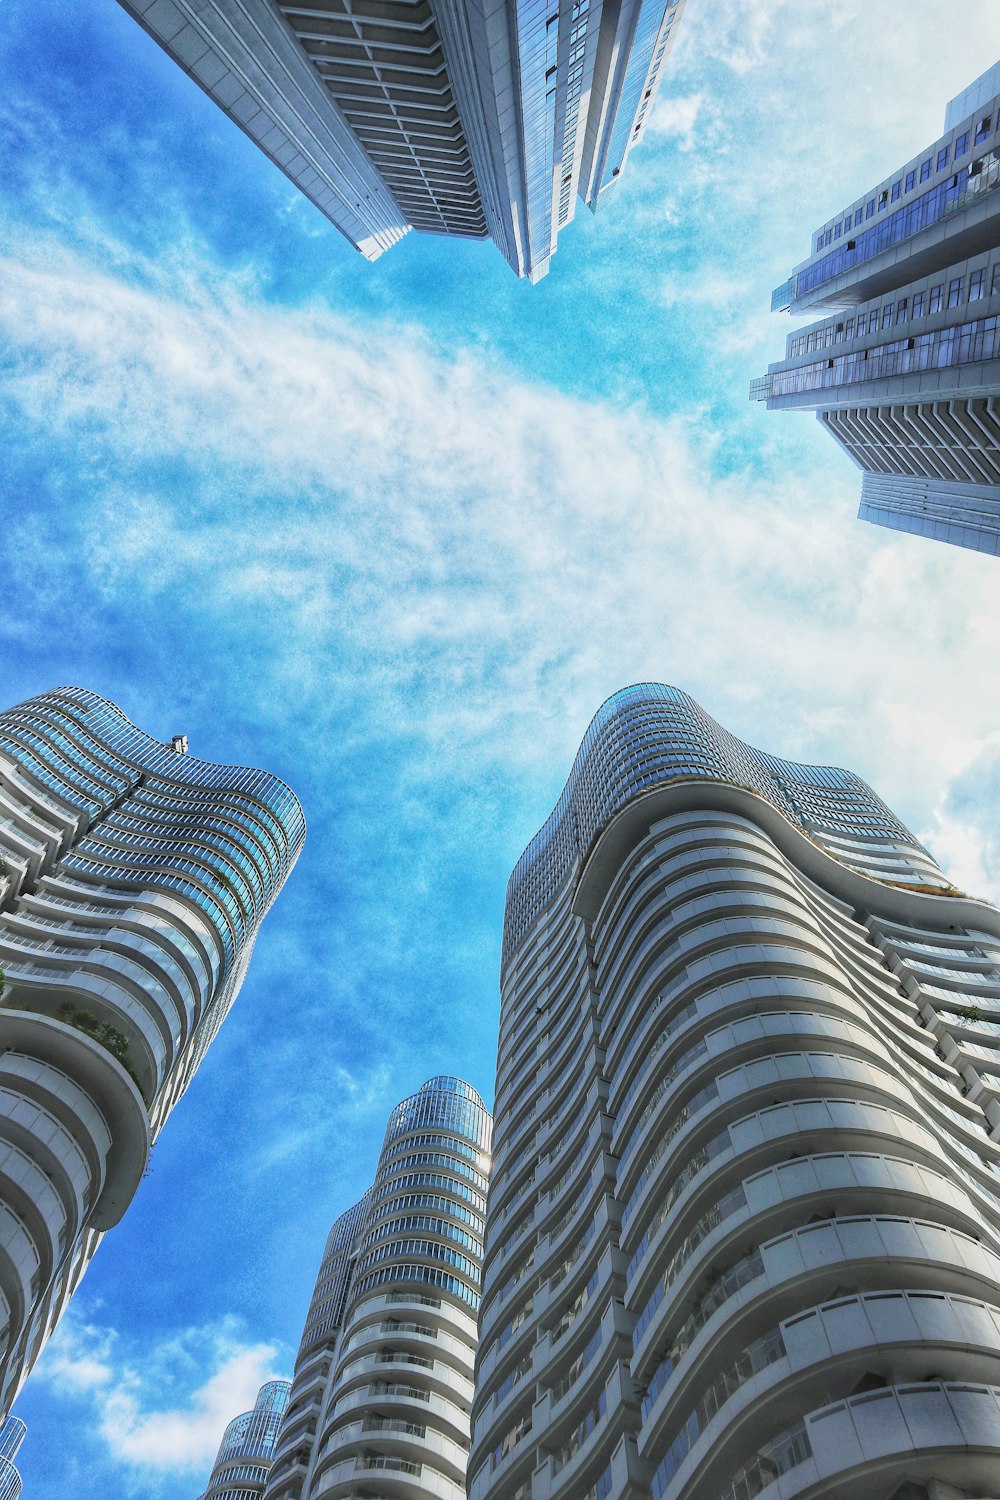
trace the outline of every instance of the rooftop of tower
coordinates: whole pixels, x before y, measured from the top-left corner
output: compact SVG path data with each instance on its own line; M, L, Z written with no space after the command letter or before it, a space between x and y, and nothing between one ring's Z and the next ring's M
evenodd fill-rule
M629 802L658 786L699 780L742 788L774 805L788 821L839 860L870 876L887 864L903 884L950 886L924 847L860 777L838 767L791 762L751 747L722 727L688 693L667 684L645 683L625 687L607 699L591 720L555 808L517 861L507 887L502 963L507 964L537 919L551 906L560 890L586 859L603 829ZM868 847L880 857L873 862L851 848L854 843Z

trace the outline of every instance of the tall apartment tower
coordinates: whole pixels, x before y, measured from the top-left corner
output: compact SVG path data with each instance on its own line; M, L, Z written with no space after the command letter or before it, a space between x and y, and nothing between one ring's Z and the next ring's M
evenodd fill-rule
M253 1409L234 1418L226 1428L207 1487L199 1500L258 1500L263 1494L273 1458L282 1416L288 1402L290 1387L288 1381L269 1381L260 1387Z
M482 1257L482 1241L493 1122L480 1097L468 1084L452 1077L434 1077L392 1110L372 1188L334 1224L327 1242L298 1353L292 1388L266 1490L266 1500L333 1500L370 1496L417 1500L465 1500Z
M996 65L948 105L943 136L840 212L813 235L813 252L772 295L772 309L822 313L822 318L788 336L785 357L751 385L751 397L774 409L811 409L863 471L860 517L881 525L998 555L1000 542L1000 193L1000 66Z
M61 687L0 713L0 959L4 975L0 1035L0 1409L6 1411L69 1300L105 1231L122 1219L145 1169L151 1144L192 1077L240 988L259 924L293 865L305 834L301 807L288 787L264 771L201 762L186 753L183 736L165 746L133 726L117 707L90 691Z
M26 1426L19 1418L9 1417L0 1426L0 1500L20 1500L22 1489L22 1482L20 1474L13 1461L16 1457L26 1433Z
M122 4L365 257L373 261L411 229L470 238L492 238L517 275L537 280L546 274L560 229L573 218L577 195L595 210L644 133L686 0L121 0Z
M860 778L841 770L788 763L743 744L676 688L647 684L615 694L592 721L555 810L518 862L507 888L493 1170L489 1195L469 1500L931 1500L1000 1494L1000 913L955 891L914 838Z

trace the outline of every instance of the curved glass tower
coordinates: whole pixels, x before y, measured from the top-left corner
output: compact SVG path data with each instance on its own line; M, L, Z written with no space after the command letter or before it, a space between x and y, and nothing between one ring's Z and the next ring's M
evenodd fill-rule
M78 688L59 688L0 713L0 959L4 975L0 1090L0 1409L6 1409L73 1292L105 1230L118 1223L133 1196L157 1132L187 1086L240 988L259 925L295 861L304 836L302 809L288 787L264 771L202 762L187 754L183 736L166 746L134 727L114 704Z
M922 1500L994 1494L1000 1467L1000 983L1000 912L956 893L922 847L861 780L845 771L787 763L742 744L675 688L644 684L615 695L593 720L557 808L517 865L508 889L496 1098L496 1143L488 1209L469 1497L475 1500Z
M260 1387L253 1409L234 1418L226 1428L207 1487L200 1500L257 1500L262 1495L273 1456L282 1416L288 1401L290 1386L288 1381L269 1381Z
M357 1496L399 1497L403 1500L465 1500L483 1233L492 1121L475 1089L454 1077L435 1077L392 1110L372 1187L331 1229L300 1347L291 1394L266 1492L268 1500L343 1500Z
M19 1500L22 1490L22 1482L20 1474L13 1462L26 1434L25 1424L19 1418L9 1417L0 1427L0 1500Z

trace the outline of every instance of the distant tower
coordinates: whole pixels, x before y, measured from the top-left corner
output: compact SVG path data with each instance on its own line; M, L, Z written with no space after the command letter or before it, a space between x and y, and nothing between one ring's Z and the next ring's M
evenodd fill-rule
M475 1090L459 1079L436 1076L391 1113L372 1189L334 1224L329 1236L300 1346L290 1398L266 1492L267 1500L332 1500L364 1495L464 1500L483 1237L492 1120Z
M556 809L518 861L507 889L493 1166L488 1209L469 1495L472 1500L953 1500L1000 1493L1000 911L956 893L919 843L861 779L846 770L786 762L739 741L677 688L646 683L615 694L591 721Z
M0 1409L7 1410L106 1231L122 1219L146 1166L150 1145L191 1079L241 986L259 925L295 861L305 833L301 808L289 788L265 771L207 763L154 740L130 723L117 707L91 692L61 687L0 713L0 958L5 978L0 1017Z
M773 409L811 409L863 471L860 517L876 524L1000 555L1000 192L1000 67L998 63L948 105L943 135L815 232L812 253L772 295L772 309L824 312L823 318L787 336L786 356L751 385L751 396Z
M537 280L547 272L560 230L573 217L577 195L595 210L645 131L686 0L517 0L364 0L240 0L122 0L123 5L364 256L373 260L412 228L442 235L492 239L518 275Z
M22 1479L13 1461L16 1457L26 1432L25 1424L18 1418L10 1417L0 1427L0 1500L19 1500L22 1490Z
M256 1500L263 1494L283 1413L287 1404L290 1387L287 1381L270 1381L261 1386L253 1409L234 1418L226 1428L207 1487L199 1500Z

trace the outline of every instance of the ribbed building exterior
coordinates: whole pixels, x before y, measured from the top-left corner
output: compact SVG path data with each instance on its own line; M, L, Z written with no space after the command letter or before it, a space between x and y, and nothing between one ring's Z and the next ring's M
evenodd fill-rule
M372 1189L335 1222L327 1242L298 1353L292 1389L266 1491L267 1500L465 1500L485 1214L493 1123L480 1097L466 1082L446 1076L430 1079L390 1115Z
M146 1166L151 1143L189 1082L240 988L260 922L292 867L304 837L302 810L288 787L264 771L207 763L186 754L184 737L163 745L132 725L115 705L84 689L59 688L0 713L0 960L4 975L0 1029L0 1405L5 1412L81 1278L103 1234L123 1217Z
M863 471L860 517L881 525L998 555L1000 544L1000 193L1000 70L998 63L948 105L943 136L840 212L813 235L813 252L773 294L772 308L824 314L788 336L784 358L751 385L751 396L773 409L810 409Z
M19 1500L22 1490L22 1482L20 1474L14 1463L16 1457L26 1433L26 1426L19 1418L9 1417L0 1426L0 1500Z
M234 1418L226 1428L207 1487L199 1500L261 1500L273 1458L282 1416L288 1402L290 1387L289 1382L277 1380L264 1383L258 1392L253 1409Z
M469 1500L944 1500L1000 1495L1000 913L955 891L921 846L861 779L843 770L787 763L738 741L678 689L644 684L613 696L592 721L556 810L517 863L507 891L494 1156L488 1208Z
M572 219L578 196L593 209L618 178L645 128L687 0L303 0L122 0L123 5L364 256L372 261L410 230L493 240L517 274L537 280L546 273L561 228Z

